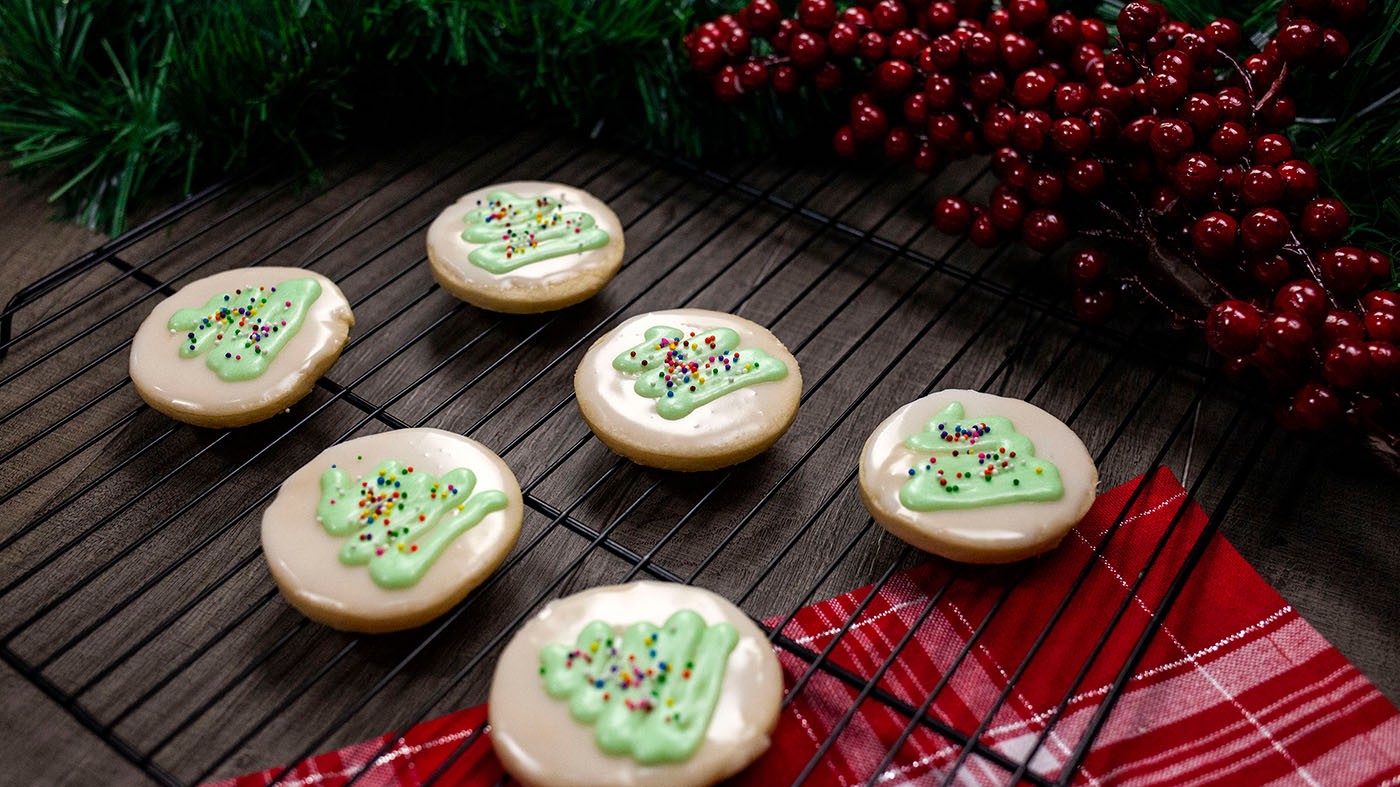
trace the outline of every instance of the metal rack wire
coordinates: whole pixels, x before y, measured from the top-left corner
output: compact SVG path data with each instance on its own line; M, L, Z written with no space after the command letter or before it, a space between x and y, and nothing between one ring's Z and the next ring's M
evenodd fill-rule
M785 701L789 703L821 675L849 685L856 697L803 773L810 775L865 701L880 702L908 720L869 781L894 765L916 730L929 730L960 748L944 784L972 759L1000 770L1008 783L1068 783L1190 571L1275 434L1260 418L1141 323L1088 331L1063 311L1038 261L1008 249L985 253L931 234L917 208L932 190L984 191L988 180L980 169L951 169L933 185L893 174L810 169L780 160L749 160L719 171L537 132L512 132L336 166L322 192L298 191L291 182L213 188L22 291L1 314L0 478L10 510L34 511L0 527L0 656L103 740L162 784L192 783L302 758L482 700L498 648L541 604L571 589L644 577L706 585L764 620L775 645L808 664ZM998 571L1003 590L930 693L911 699L883 680L910 638L867 675L837 664L830 652L866 612L857 607L820 653L782 634L803 604L875 580L877 588L922 558L874 526L853 491L859 442L894 406L943 387L974 387L1024 397L1061 416L1084 437L1111 486L1164 463L1176 469L1214 517L1185 560L1160 560L1185 504L1136 581L1117 598L1080 595L1095 551L976 727L962 730L929 711L1024 577L1025 566ZM284 476L326 445L370 430L436 425L480 439L506 458L521 480L528 510L521 544L496 574L444 618L415 631L383 637L347 636L309 623L281 603L259 557L256 518ZM602 449L575 413L569 376L584 347L623 316L683 304L737 312L770 326L799 357L808 384L794 431L764 457L728 471L684 476L639 469ZM297 263L330 275L350 296L359 321L341 360L308 399L273 421L236 431L210 432L170 422L139 403L124 372L127 338L153 302L187 281L232 266ZM443 204L482 183L527 177L575 182L612 204L627 226L628 254L620 277L592 303L554 314L519 319L482 313L442 295L426 271L421 232ZM1014 757L983 741L989 726L1072 604L1116 604L1112 624L1086 646L1083 664L1027 752ZM1173 577L1086 729L1049 772L1032 765L1111 635L1123 637L1124 611L1149 575ZM914 634L949 587L978 568L955 572L920 610ZM452 759L483 743L478 732L461 741ZM1130 500L1104 542L1119 532Z

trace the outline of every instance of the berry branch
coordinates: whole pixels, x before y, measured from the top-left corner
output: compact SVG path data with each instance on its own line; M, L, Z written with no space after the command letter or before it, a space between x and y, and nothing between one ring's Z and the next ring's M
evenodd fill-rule
M884 155L928 174L950 160L985 154L998 181L984 206L946 195L932 207L935 226L985 247L1016 238L1037 251L1054 252L1075 234L1088 241L1070 259L1074 311L1085 321L1102 321L1126 295L1165 311L1177 327L1196 325L1235 376L1256 378L1274 402L1281 422L1292 429L1323 430L1345 422L1372 436L1393 459L1400 449L1400 296L1391 290L1392 261L1383 253L1344 244L1353 218L1341 200L1321 193L1318 173L1281 132L1298 118L1292 90L1299 73L1332 71L1346 62L1367 10L1365 0L1289 0L1278 13L1277 32L1258 52L1245 54L1242 26L1225 18L1194 28L1153 2L1128 2L1119 12L1113 37L1105 21L1052 12L1046 0L1009 0L994 10L988 0L865 0L841 9L833 0L801 0L793 17L785 17L773 0L753 0L739 13L701 24L684 39L692 67L708 78L718 99L732 104L767 90L782 95L808 88L847 101L847 120L834 133L833 148L841 156Z

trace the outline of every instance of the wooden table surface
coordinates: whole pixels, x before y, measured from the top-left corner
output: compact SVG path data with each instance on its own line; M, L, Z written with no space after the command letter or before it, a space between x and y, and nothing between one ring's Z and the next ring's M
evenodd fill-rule
M885 414L930 386L1003 389L1068 418L1101 462L1105 485L1126 482L1148 469L1158 452L1209 511L1221 504L1224 534L1277 589L1393 699L1400 698L1400 484L1352 446L1283 436L1229 387L1211 387L1197 408L1204 349L1188 338L1162 338L1130 314L1099 335L1041 305L1059 297L1055 275L1021 250L985 252L954 244L924 224L932 194L990 185L972 169L950 170L929 183L782 161L736 164L715 178L626 150L531 133L359 153L329 167L324 190L250 183L123 251L120 259L177 286L207 272L248 264L306 265L340 280L358 315L351 346L320 388L287 415L229 434L180 427L142 406L125 381L124 342L159 294L114 266L102 265L21 312L14 328L31 332L1 363L0 409L25 412L0 428L0 451L20 453L0 468L9 516L0 521L0 578L22 577L0 606L0 633L22 627L10 646L60 692L81 692L79 707L181 781L231 775L373 736L409 720L420 706L435 715L483 700L497 633L543 598L629 576L629 553L736 598L759 617L875 580L887 566L917 560L877 529L851 541L869 522L845 475L866 434ZM415 656L429 629L378 638L355 638L308 624L277 597L255 546L260 501L285 475L331 442L407 422L465 431L504 453L534 498L521 543L539 539L517 564ZM808 395L793 431L770 452L731 475L676 476L620 463L588 434L568 397L572 365L597 332L632 314L685 304L736 312L772 327L801 360ZM627 226L627 266L600 297L556 315L500 318L459 304L432 286L422 251L422 226L456 196L488 182L547 178L578 184L609 201ZM127 783L144 776L19 675L0 667L0 733L9 746L7 768L27 784ZM45 221L40 187L0 179L0 299L104 240L83 230ZM1257 439L1267 448L1262 463L1242 468L1245 448ZM361 709L358 692L383 676L390 679ZM588 534L610 529L606 549L590 548ZM791 551L769 568L787 536L799 535ZM1244 478L1238 499L1225 499L1234 477ZM69 308L92 291L91 308Z

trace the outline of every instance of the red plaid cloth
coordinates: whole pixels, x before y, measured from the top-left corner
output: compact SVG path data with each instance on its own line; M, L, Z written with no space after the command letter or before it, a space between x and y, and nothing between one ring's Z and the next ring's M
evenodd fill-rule
M1073 775L1074 783L1096 785L1279 785L1400 785L1400 712L1257 575L1226 541L1214 538L1134 673L1090 752ZM917 707L929 695L1007 586L1020 582L933 703L931 715L966 733L978 726L1138 485L1135 481L1102 495L1080 526L1052 555L1023 566L971 570L938 561L895 576L874 596L870 586L800 610L783 633L817 653L837 640L829 659L862 677L875 674L952 573L958 574L881 680L879 687ZM1169 471L1158 471L1149 482L1071 604L987 727L983 741L1012 760L1023 761L1171 521L1186 507L1176 532L1031 763L1037 773L1056 778L1207 519ZM417 785L456 755L439 783L493 786L503 774L483 734L462 753L458 749L486 718L484 705L417 725L377 759L359 785ZM770 751L735 781L756 787L789 783L805 768L856 699L857 691L826 673L816 672L784 713ZM875 700L866 700L809 776L811 785L849 785L866 781L904 730L908 718ZM959 746L921 726L903 744L880 782L884 784L935 783L959 756ZM293 787L342 784L389 741L388 735L302 762L282 782ZM975 754L966 760L958 784L1005 784L1009 773ZM262 787L281 771L276 768L225 782L230 787ZM783 651L780 658L793 686L809 664ZM869 599L858 619L848 627L852 614Z

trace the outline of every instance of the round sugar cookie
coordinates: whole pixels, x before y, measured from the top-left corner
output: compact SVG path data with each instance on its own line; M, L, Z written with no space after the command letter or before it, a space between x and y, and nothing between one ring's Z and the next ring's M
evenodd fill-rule
M199 426L217 428L241 426L263 420L283 411L306 395L338 358L354 320L349 303L338 287L323 275L300 268L260 267L230 270L192 282L156 306L139 327L130 345L129 372L138 394L153 408L175 419Z
M501 653L492 681L489 708L493 748L508 772L526 787L629 787L647 785L694 787L713 784L739 772L767 749L781 709L783 673L766 635L737 607L709 590L671 583L638 582L597 588L554 601L521 628Z
M270 570L285 600L310 618L337 629L373 633L394 631L422 625L449 610L498 568L519 538L523 510L521 492L513 473L495 453L471 439L443 430L422 428L390 431L345 442L328 448L289 477L262 516L261 543Z
M1099 473L1078 435L1056 417L1025 401L966 390L942 390L906 405L883 421L865 443L858 468L861 496L874 519L892 534L918 548L949 559L973 563L1009 563L1051 550L1081 520L1095 499Z
M617 217L604 203L583 190L552 182L519 181L497 184L471 192L443 211L428 228L427 251L433 275L442 287L460 299L478 307L497 312L524 314L557 310L582 301L597 293L619 270L624 252L623 228Z
M640 464L669 470L692 471L709 470L736 464L763 452L784 434L796 416L803 384L796 359L771 332L758 324L730 314L698 309L678 309L647 313L630 318L599 339L586 353L575 373L574 383L581 414L594 433L612 450Z

